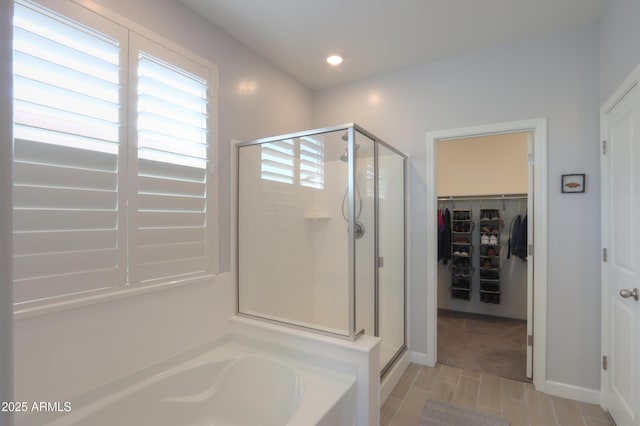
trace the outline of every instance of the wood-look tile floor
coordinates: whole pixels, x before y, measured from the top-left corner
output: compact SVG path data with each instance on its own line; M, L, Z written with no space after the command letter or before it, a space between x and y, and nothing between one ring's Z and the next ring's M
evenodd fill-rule
M512 426L597 426L612 425L607 414L597 405L589 404L552 396L536 391L532 384L439 364L434 367L421 366L411 363L381 409L381 426L416 426L427 399L437 399L472 408L509 419Z

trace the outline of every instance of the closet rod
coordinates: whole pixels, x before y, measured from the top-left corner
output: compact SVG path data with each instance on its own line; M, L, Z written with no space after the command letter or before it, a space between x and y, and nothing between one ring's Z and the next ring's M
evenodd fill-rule
M528 194L512 194L504 195L494 195L472 196L439 196L437 201L488 201L515 200L524 200L528 199Z

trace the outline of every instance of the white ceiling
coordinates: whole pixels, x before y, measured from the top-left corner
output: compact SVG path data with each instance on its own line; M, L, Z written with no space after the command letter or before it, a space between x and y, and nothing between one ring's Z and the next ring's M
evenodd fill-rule
M598 23L605 11L608 0L180 0L313 89L323 88L360 79L387 71L416 65L473 50L490 47L542 34L579 28ZM325 57L333 52L344 56L344 63L336 68L326 64Z

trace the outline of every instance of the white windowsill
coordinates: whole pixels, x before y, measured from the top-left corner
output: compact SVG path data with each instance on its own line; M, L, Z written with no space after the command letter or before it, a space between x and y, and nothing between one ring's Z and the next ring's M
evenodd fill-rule
M188 285L196 285L214 281L219 274L210 274L161 282L116 287L98 290L88 293L77 294L62 298L57 298L53 300L43 300L14 304L14 320L19 320L36 317L95 304L109 302L116 300L164 290L173 289Z

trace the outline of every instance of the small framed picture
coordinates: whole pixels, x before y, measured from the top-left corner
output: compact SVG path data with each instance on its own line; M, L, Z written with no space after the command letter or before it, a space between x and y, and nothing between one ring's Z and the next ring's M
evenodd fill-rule
M585 193L585 174L563 174L561 181L561 193Z

